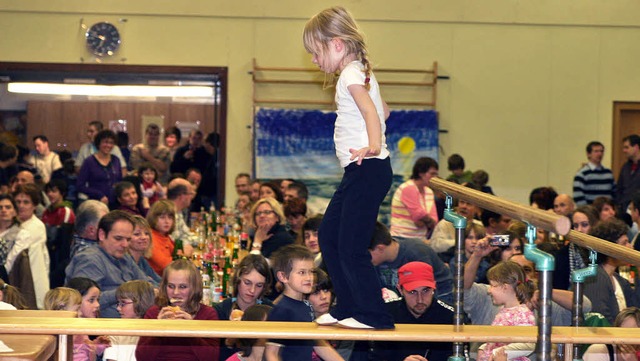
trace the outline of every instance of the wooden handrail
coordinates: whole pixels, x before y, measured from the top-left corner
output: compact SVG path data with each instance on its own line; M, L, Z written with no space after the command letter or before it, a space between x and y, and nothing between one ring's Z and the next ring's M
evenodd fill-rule
M469 202L479 207L523 221L542 229L562 235L568 234L571 227L570 220L566 217L557 215L553 213L505 200L489 194L485 193L439 178L432 178L430 181L430 188L443 192L449 195Z
M570 241L582 247L590 248L596 251L640 267L640 252L634 250L627 247L592 236L572 230L567 234Z
M119 335L169 337L211 337L303 339L398 341L435 342L535 342L537 328L528 326L499 327L466 325L456 332L453 325L421 325L397 324L395 330L357 330L326 326L318 326L314 323L286 322L226 321L121 319L77 319L0 317L0 334L36 334L69 335L81 334L96 335ZM553 343L591 343L640 344L640 328L612 328L598 327L594 328L554 327L551 338Z
M429 181L432 188L464 200L483 208L521 220L543 229L563 235L568 235L569 240L583 247L589 248L612 257L640 266L640 252L617 244L575 231L570 229L570 223L568 218L534 208L509 201L466 187L438 178L434 178Z

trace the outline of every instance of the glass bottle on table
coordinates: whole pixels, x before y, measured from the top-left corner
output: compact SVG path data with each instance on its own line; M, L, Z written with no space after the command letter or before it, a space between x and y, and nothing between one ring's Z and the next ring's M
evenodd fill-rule
M173 260L176 260L182 258L183 254L183 243L181 239L176 239L174 243L174 249L172 255Z

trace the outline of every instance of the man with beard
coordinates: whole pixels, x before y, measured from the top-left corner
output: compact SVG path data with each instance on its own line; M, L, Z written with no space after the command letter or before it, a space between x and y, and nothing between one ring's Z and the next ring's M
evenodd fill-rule
M398 283L397 290L403 298L389 302L385 305L397 324L452 324L454 312L453 308L442 301L434 299L436 284L432 267L427 263L415 261L407 263L398 270ZM372 352L374 360L387 361L400 361L411 355L425 356L430 361L446 361L452 352L452 343L444 342L375 342Z

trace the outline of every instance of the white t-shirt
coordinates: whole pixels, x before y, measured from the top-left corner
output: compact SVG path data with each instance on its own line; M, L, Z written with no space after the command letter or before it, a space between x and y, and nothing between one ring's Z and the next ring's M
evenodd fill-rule
M358 84L365 85L365 78L364 67L360 61L356 60L348 64L342 71L337 82L336 89L335 101L337 105L337 118L335 123L334 136L334 140L336 148L336 154L343 168L355 161L349 160L352 156L348 149L359 149L369 145L368 136L364 119L348 89L348 85ZM380 120L382 137L380 154L374 158L385 159L390 155L387 149L385 133L386 128L383 103L381 98L377 81L373 73L370 73L370 87L369 94L375 106Z

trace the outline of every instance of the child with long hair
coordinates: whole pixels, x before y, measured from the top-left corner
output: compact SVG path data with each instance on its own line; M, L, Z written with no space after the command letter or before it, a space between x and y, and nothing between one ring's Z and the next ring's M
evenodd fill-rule
M21 310L28 309L25 299L17 288L10 285L4 281L5 280L0 279L0 310L14 310L19 309Z
M70 287L59 287L49 290L45 296L44 301L45 310L65 310L78 312L78 316L82 318L94 318L96 314L92 309L99 309L99 304L97 299L99 296L99 290L94 281L86 278L75 278L69 281ZM73 361L96 361L98 358L110 344L110 339L106 336L100 336L93 340L89 339L88 335L73 335Z
M489 269L487 275L490 285L488 291L495 305L502 306L491 325L498 326L535 326L535 315L527 305L531 299L535 290L534 282L526 279L524 271L520 265L512 261L504 261ZM478 361L485 361L492 360L498 349L518 351L518 356L510 355L509 360L525 361L529 359L525 356L534 352L535 344L523 344L487 343L480 346L478 353Z
M141 280L134 280L123 283L116 290L116 297L118 301L117 309L122 319L139 319L143 318L147 310L153 305L155 297L154 287L150 282ZM135 354L136 345L139 339L138 336L109 336L112 345L104 351L103 359L109 361L136 361Z
M335 309L315 321L319 324L327 325L338 323L343 327L360 328L394 329L393 318L385 309L380 290L380 283L371 261L368 248L375 226L380 206L390 187L392 180L392 171L385 136L385 121L389 115L389 110L381 96L377 81L372 71L364 38L351 14L345 8L337 6L324 10L309 20L305 26L303 37L305 49L312 54L312 62L327 74L340 73L336 86L337 116L334 133L336 154L344 171L344 175L327 209L318 233L320 244L329 273L333 281L336 295L340 302Z
M240 350L236 353L226 359L226 361L262 361L263 357L266 339L229 339L230 345ZM268 314L271 309L271 306L259 304L255 304L247 308L244 312L241 318L241 321L266 321Z
M219 320L217 312L211 307L201 303L203 295L202 280L200 273L190 260L180 259L169 264L164 270L162 279L154 305L150 307L144 315L144 319L193 320ZM219 360L219 338L187 337L155 337L143 336L139 339L135 354L137 361L160 361L164 360L201 361Z

